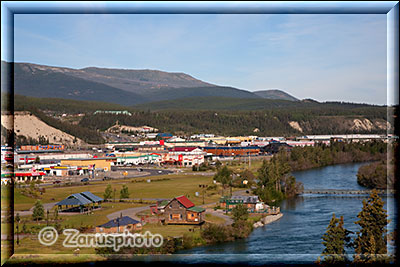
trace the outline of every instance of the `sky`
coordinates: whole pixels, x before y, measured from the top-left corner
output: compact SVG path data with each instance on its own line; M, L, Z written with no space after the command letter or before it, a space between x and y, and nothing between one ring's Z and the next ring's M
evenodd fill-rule
M230 86L251 91L270 89L281 89L300 99L311 98L320 101L340 101L387 105L387 67L386 14L204 14L25 14L14 14L14 62L27 62L55 66L82 68L91 66L113 68L136 69L153 69L171 72L183 72L203 81L223 86Z

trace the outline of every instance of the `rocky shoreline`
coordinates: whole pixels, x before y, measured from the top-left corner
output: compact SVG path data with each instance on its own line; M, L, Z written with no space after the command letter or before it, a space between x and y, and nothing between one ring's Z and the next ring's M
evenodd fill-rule
M253 228L256 228L261 227L277 220L281 218L284 215L281 213L275 215L271 215L264 217L259 221L253 224Z

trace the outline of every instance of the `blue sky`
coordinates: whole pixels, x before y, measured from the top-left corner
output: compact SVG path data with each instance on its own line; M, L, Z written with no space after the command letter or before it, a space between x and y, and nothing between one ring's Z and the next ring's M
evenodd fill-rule
M114 68L139 69L154 69L172 72L184 72L204 81L220 85L230 86L251 91L275 88L281 89L301 99L312 98L321 101L341 101L378 104L387 104L386 92L387 70L386 55L386 14L366 15L337 14L321 15L316 14L304 15L266 14L254 15L200 14L184 15L162 14L157 15L141 14L76 14L14 14L14 61L77 68L92 66Z

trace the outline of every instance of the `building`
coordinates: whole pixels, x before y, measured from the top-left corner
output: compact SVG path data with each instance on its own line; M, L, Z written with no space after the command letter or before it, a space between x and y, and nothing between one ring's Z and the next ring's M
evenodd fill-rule
M158 133L156 136L156 138L163 139L165 139L163 140L169 139L173 137L173 135L169 133Z
M260 147L256 146L249 146L245 147L237 146L208 146L203 148L204 151L213 155L218 156L225 157L240 156L259 155L260 151Z
M161 160L161 154L152 153L150 154L141 155L135 156L128 156L116 157L116 162L115 160L114 165L118 166L129 165L139 165L150 164L159 163Z
M202 150L196 147L174 147L167 153L161 154L162 158L162 163L167 164L171 164L186 167L190 167L198 165L200 165L205 162L204 161L206 153Z
M33 170L31 171L16 171L15 174L15 182L19 182L34 181L43 181L44 177L46 174L45 172Z
M65 147L63 146L65 145L24 145L19 148L20 151L43 151L47 152L52 151L57 151L55 152L63 151Z
M247 208L249 213L275 213L277 210L274 208L272 208L263 202L259 200L258 196L233 196L231 197L222 197L219 202L220 207L221 207L227 210L225 211L232 211L232 209L238 205L242 205L246 207Z
M157 203L150 206L150 210L152 215L159 214L160 214L164 213L166 205L169 203L169 200L158 200Z
M131 116L132 114L128 111L127 110L121 111L108 111L98 110L94 112L94 115L99 114L106 114L121 115L127 115Z
M104 158L99 158L79 159L65 159L61 160L61 165L65 166L84 167L88 167L92 168L93 167L93 165L96 170L110 171L111 169L111 164L117 160L115 157L108 157Z
M84 192L72 194L63 200L57 203L56 204L57 208L62 211L65 212L83 212L99 208L101 207L100 203L104 200L103 199L95 195L90 192L86 191L87 192ZM63 208L64 205L64 210Z
M195 206L186 196L180 196L174 198L165 205L164 212L164 224L190 224L199 225L204 223L203 213L206 209L199 207Z
M127 231L131 232L133 231L137 231L142 229L142 224L138 221L128 216L125 216L113 219L106 223L98 226L96 226L95 232L98 233L121 233Z
M284 150L289 151L291 148L291 146L286 143L276 142L271 142L271 143L259 149L261 153L270 154L275 154L279 152L280 150Z

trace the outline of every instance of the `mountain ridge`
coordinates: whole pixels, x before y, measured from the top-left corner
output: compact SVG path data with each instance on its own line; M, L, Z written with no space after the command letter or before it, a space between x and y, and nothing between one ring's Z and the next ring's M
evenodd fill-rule
M299 99L282 90L278 89L266 89L268 90L263 90L253 91L253 93L263 98L268 99L277 99L293 101L299 101Z

